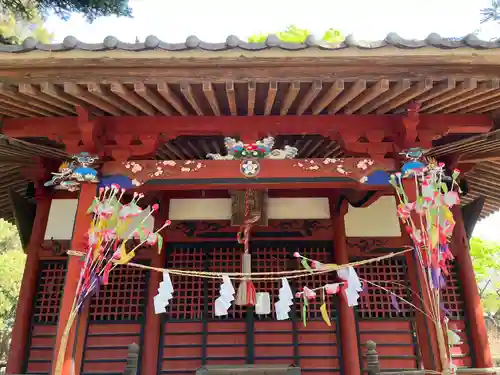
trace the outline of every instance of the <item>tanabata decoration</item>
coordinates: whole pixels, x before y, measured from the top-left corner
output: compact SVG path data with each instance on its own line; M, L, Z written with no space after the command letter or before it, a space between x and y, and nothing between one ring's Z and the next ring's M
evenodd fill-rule
M454 258L449 248L449 239L452 235L455 223L451 208L460 203L459 195L460 189L457 179L460 174L458 169L453 170L451 176L447 175L445 165L430 158L425 158L423 150L417 149L411 149L402 153L408 158L402 168L402 172L391 175L390 182L394 188L399 202L397 209L398 216L404 224L413 244L415 256L424 276L422 292L428 295L429 304L427 308L436 327L441 365L445 371L450 368L451 357L447 351L443 330L443 308L440 298L440 291L445 285L445 277L449 275L448 264Z
M215 312L215 316L224 316L228 315L228 310L231 306L234 299L235 290L230 279L228 275L223 275L222 278L223 281L220 288L220 295L215 301L214 308Z
M158 294L154 296L153 303L154 301L154 309L156 314L166 313L166 306L168 306L170 299L172 299L174 291L173 285L169 274L167 271L163 271L163 281L159 283Z
M55 373L60 374L66 346L69 333L77 315L82 309L86 300L97 293L101 284L108 284L111 271L119 265L127 264L134 258L136 251L144 246L150 246L157 245L159 253L163 246L163 237L159 234L164 228L170 225L170 221L166 221L158 230L154 231L152 227L152 216L159 208L158 203L145 211L137 204L145 195L134 192L131 200L127 203L123 203L125 189L121 189L119 185L111 185L110 187L100 188L98 194L94 199L87 213L93 217L87 236L86 250L83 254L83 263L74 298L72 309L64 331L60 349L58 354ZM161 288L161 298L165 298L165 289ZM68 255L76 255L74 251L68 251Z
M79 312L85 300L88 296L96 293L101 284L108 285L110 272L118 265L126 264L135 257L135 252L144 245L149 246L157 245L159 253L163 246L163 237L158 233L169 225L169 220L155 232L153 228L152 216L160 207L156 204L144 211L138 204L144 194L134 193L130 203L121 203L126 190L114 184L110 187L100 188L99 193L88 210L88 214L93 214L93 219L88 234L87 251L76 294L77 299L76 307ZM130 240L137 240L138 244L129 244ZM127 246L133 248L128 250Z

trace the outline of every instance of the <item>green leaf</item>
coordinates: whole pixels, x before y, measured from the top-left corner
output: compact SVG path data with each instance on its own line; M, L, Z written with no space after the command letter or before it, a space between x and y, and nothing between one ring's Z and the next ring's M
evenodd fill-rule
M307 299L305 296L303 299L304 302L302 308L302 312L303 324L305 328L307 325L307 308L308 304Z
M159 234L157 234L157 241L158 253L161 253L161 251L163 247L163 237Z
M301 263L304 268L305 269L311 272L313 272L312 268L309 265L307 259L303 258L302 257Z

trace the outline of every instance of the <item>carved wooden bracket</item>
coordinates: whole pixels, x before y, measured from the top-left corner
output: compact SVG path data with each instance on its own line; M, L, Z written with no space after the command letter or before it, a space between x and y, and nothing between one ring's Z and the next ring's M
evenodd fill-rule
M115 160L123 162L129 160L131 157L148 156L155 153L160 137L159 133L142 134L135 136L130 133L116 133L111 141L115 144L107 144L105 147L107 156L109 156Z
M66 146L66 151L70 154L77 154L81 152L88 152L94 154L102 155L103 149L104 129L100 122L92 118L87 111L81 107L77 107L76 110L78 115L77 120L77 131L75 132L68 133L60 139Z

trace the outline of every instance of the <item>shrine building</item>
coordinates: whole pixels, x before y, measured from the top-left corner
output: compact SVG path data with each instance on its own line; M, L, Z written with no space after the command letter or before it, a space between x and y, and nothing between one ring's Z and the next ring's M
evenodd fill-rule
M452 208L456 225L450 247L455 258L441 296L450 327L463 341L451 349L452 362L461 374L485 374L492 366L486 328L468 246L475 223L500 209L500 134L495 121L500 109L499 45L469 36L457 42L432 34L425 40L406 40L392 33L383 41L359 41L349 37L338 46L308 38L305 44L284 43L271 34L264 43L248 43L232 36L219 43L208 43L191 36L181 43L172 43L150 36L142 43L129 44L108 36L102 43L88 44L67 36L61 44L44 45L29 39L19 46L0 45L0 140L0 217L17 225L27 257L7 366L7 374L59 375L54 364L69 317L82 265L80 257L67 255L66 250L83 251L92 217L86 213L100 187L111 180L132 191L145 193L144 205L161 204L154 225L170 220L162 252L146 248L138 252L136 262L155 267L217 272L241 272L242 245L236 241L249 194L260 218L250 233L251 272L277 272L295 268L295 251L320 262L342 264L392 253L412 244L398 218L396 197L387 176L401 170L404 149L419 148L451 170L460 168L461 206ZM436 330L427 317L425 299L420 297L422 275L411 252L400 255L357 267L358 277L378 284L412 302L394 307L388 294L370 284L365 284L358 306L350 307L338 295L327 299L331 327L322 320L319 300L310 302L306 327L302 322L300 302L292 306L289 320L275 320L274 306L280 283L273 281L254 281L256 291L270 293L272 314L257 314L253 307L232 306L227 317L216 317L213 303L219 292L219 280L173 276L174 293L165 314L155 314L153 301L162 273L122 265L110 274L110 281L83 307L65 345L61 375L116 375L124 373L128 344L139 344L139 375L193 375L201 366L294 365L304 374L366 374L366 341L376 341L382 371L426 370L440 372ZM82 152L98 156L96 181L46 187L63 162ZM272 152L268 157L247 163L225 158L227 137L249 144L273 136ZM299 290L304 282L313 289L331 281L334 275L326 273L291 282L292 289Z

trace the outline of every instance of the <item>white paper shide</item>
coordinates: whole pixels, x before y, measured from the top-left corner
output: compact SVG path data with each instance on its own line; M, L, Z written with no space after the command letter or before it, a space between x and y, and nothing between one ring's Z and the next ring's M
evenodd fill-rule
M154 296L154 309L156 314L166 313L166 305L167 307L171 298L172 300L174 289L169 274L166 270L163 274L163 281L159 283L158 294Z
M294 297L288 281L286 278L281 278L282 285L279 291L279 300L275 303L276 319L279 320L284 320L289 319L289 313L293 304L293 299Z
M227 275L223 275L222 278L223 281L220 288L220 296L216 299L214 304L215 316L224 316L228 315L228 310L231 306L234 299L235 290L230 279Z

